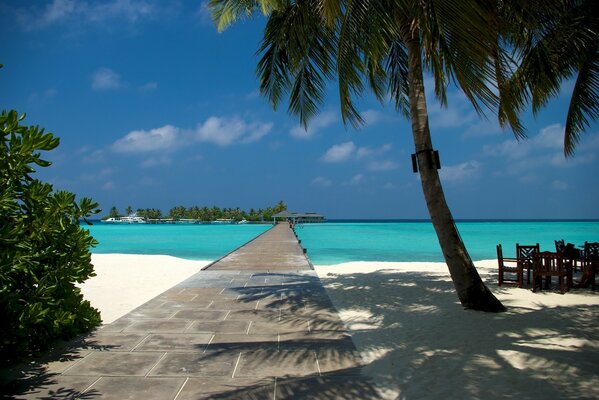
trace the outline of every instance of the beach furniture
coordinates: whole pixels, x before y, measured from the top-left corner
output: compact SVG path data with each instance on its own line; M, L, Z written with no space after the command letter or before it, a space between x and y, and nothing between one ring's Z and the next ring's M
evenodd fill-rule
M577 272L579 263L581 266L583 262L583 252L579 249L577 249L575 245L571 243L567 243L563 240L556 240L555 243L556 251L563 254L563 256L567 263L573 268L574 272Z
M561 294L565 293L569 282L571 282L571 268L566 268L562 254L558 252L552 252L546 251L533 254L533 293L537 290L549 289L551 284L551 280L553 276L557 276Z
M533 268L533 255L540 251L539 243L532 245L521 245L518 243L516 243L516 257L518 261L518 266L521 270L522 275L525 269L527 272L527 284L530 284L530 275Z
M503 257L502 245L498 244L496 247L497 252L498 266L498 286L502 286L504 283L517 284L518 287L522 287L523 282L523 278L522 269L518 262L518 259L514 258L507 258ZM507 262L510 265L506 265Z
M596 272L599 267L599 242L587 242L585 241L583 253L583 275L578 287L586 287L590 283L593 290L595 289L595 278Z

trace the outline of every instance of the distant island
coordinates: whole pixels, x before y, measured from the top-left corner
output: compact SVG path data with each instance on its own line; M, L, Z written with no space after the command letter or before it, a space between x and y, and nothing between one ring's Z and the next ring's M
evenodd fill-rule
M115 206L111 207L107 215L101 218L105 222L127 222L134 223L138 222L153 223L183 222L196 223L208 223L212 222L223 223L235 223L246 222L259 223L263 222L272 223L274 215L281 213L287 210L287 206L284 201L279 201L276 205L262 209L262 208L246 211L239 208L222 208L215 206L210 207L206 206L194 206L190 207L178 206L171 208L167 215L163 214L162 210L154 208L139 209L135 210L129 205L122 214Z

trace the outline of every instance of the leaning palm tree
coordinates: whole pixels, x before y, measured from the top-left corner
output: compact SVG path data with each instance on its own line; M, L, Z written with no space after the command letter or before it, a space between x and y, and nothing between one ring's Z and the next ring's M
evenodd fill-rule
M483 283L461 239L446 201L433 156L434 152L429 127L424 84L424 71L429 70L435 78L435 94L444 105L450 79L457 83L480 112L482 105L497 107L498 99L488 82L492 82L494 69L489 63L489 48L496 38L484 29L488 24L485 11L474 1L469 1L317 0L298 1L262 0L211 0L210 5L219 29L223 29L240 17L259 9L268 16L260 51L262 57L258 65L261 91L276 109L285 93L289 92L289 112L298 115L304 128L323 103L326 83L337 74L343 121L358 127L363 121L354 104L354 97L363 93L368 85L376 97L384 101L390 94L398 110L410 118L418 168L428 210L460 301L465 308L485 311L504 311L504 307Z
M521 24L527 20L526 2L481 2L471 0L210 0L210 8L220 31L238 19L259 10L268 17L260 50L262 56L258 65L261 91L276 109L289 92L289 112L298 115L304 128L323 104L326 83L337 76L343 121L358 127L363 121L354 104L354 98L361 95L368 87L381 102L391 97L398 111L411 119L416 160L429 213L459 298L464 307L478 310L501 311L505 309L482 282L461 239L446 201L437 170L429 127L424 84L424 72L432 73L436 98L445 106L447 85L454 82L463 92L479 113L488 108L498 113L501 124L511 126L518 137L526 134L517 116L532 99L533 105L541 104L555 92L555 85L545 84L547 77L535 75L538 58L547 55L534 50L544 32L540 27L554 20L567 0L550 0L553 7L533 15L539 16L522 29ZM559 70L556 65L554 73L565 75L567 68ZM587 58L597 54L586 52Z

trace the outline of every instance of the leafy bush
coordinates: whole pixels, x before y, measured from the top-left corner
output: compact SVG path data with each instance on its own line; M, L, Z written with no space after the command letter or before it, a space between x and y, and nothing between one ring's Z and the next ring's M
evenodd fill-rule
M34 166L48 167L51 163L40 158L40 150L48 151L58 147L59 139L36 126L20 126L25 115L19 116L16 111L2 111L0 118L0 129L3 139L0 143L0 326L0 365L14 363L21 357L49 347L55 339L66 339L99 325L101 321L99 312L84 300L79 288L74 284L83 282L94 275L89 248L97 244L88 231L79 227L79 221L99 211L91 199L85 198L76 203L74 194L64 191L53 192L52 186L32 177Z

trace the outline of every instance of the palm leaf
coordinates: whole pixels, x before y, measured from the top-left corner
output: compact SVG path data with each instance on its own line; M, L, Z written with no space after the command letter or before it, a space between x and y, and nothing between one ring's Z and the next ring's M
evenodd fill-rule
M580 139L581 132L589 126L588 116L594 120L599 119L599 47L588 51L588 56L584 61L580 70L575 84L570 103L566 120L564 142L564 152L566 156L570 156L574 154L574 150Z

